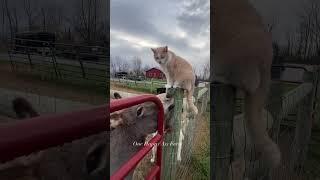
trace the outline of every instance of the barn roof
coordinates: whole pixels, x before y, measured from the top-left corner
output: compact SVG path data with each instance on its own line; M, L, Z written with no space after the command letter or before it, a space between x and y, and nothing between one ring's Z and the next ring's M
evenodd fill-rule
M157 70L161 71L161 72L163 71L158 68L154 67L152 68L151 68L148 70L145 71L147 72L154 69Z

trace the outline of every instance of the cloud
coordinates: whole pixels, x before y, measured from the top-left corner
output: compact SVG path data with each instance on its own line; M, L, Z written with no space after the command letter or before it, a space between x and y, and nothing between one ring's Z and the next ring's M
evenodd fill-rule
M138 0L133 1L129 0L111 0L111 22L110 26L111 30L111 55L116 56L140 56L142 59L144 64L154 64L153 56L150 47L168 45L171 50L190 61L193 64L204 64L209 58L210 45L209 34L209 0L192 1L188 0L184 1L178 1L166 0L160 1Z
M210 26L209 24L210 6L210 2L206 0L188 0L190 1L185 1L182 6L180 15L177 17L180 26L190 32L190 34L199 34L204 33L206 36Z

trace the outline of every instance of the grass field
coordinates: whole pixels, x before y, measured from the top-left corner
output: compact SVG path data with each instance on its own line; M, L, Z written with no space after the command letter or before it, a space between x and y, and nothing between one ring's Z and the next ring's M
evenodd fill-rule
M106 100L109 95L107 92L109 85L106 81L102 82L98 82L86 79L80 78L57 78L54 72L31 70L28 66L24 65L20 65L16 71L12 71L10 63L6 62L0 61L0 81L1 87L14 90L25 91L36 94L48 96L55 97L88 103L95 104L102 104L106 103Z
M118 80L113 80L109 83L111 83L111 87L112 86L118 87L131 89L137 91L143 92L156 94L157 88L163 88L165 85L166 84L160 81L161 82L160 84L157 80L156 82L152 81L136 81Z
M194 171L192 180L193 179L197 178L202 179L210 179L210 111L206 112L200 122L196 135L195 143L195 148L194 153L191 160L191 171Z
M210 104L207 107L207 112L197 118L197 122L196 127L194 134L193 146L189 146L193 148L193 152L190 158L186 159L184 163L178 164L177 171L177 179L183 179L187 180L196 179L210 179L210 108L209 110ZM152 82L148 81L139 81L113 80L111 83L111 89L116 90L127 92L136 93L150 93L152 90L155 93L157 87L164 87L165 82L161 81L157 81L153 84L157 84L157 86L153 85L152 89L150 90ZM149 154L140 162L135 171L134 180L141 179L146 176L150 169L155 164L150 163L151 153L147 153ZM200 107L201 105L197 106Z
M319 119L315 121L319 124L315 124L314 124L311 135L311 139L308 148L307 158L304 164L303 171L303 177L306 179L318 179L320 176L319 177L320 171L320 128L319 123L320 121ZM273 85L277 85L279 89L280 87L282 90L283 94L288 92L292 90L298 86L297 84L285 83L276 83Z
M14 64L16 69L17 74L21 76L25 76L29 78L32 78L44 80L51 81L65 87L78 89L79 88L83 89L90 90L97 93L103 94L106 92L107 84L107 78L106 71L101 69L85 68L86 75L83 79L81 68L76 66L72 66L64 64L58 64L58 69L60 77L57 77L53 64L44 62L40 63L34 63L33 68L30 67L30 64L24 63L19 62ZM7 66L11 66L10 62L6 61L1 61L1 65Z
M320 170L320 130L319 126L317 127L316 127L312 130L312 134L311 141L309 145L309 149L307 157L306 166L305 168L309 177L315 178L319 178Z

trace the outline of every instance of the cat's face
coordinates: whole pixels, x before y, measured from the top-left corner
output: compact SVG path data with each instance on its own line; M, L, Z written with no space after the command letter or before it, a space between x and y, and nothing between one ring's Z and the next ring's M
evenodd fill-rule
M151 48L152 52L153 50L154 56L155 61L161 65L166 63L168 59L167 56L168 58L168 47L167 46L163 47Z

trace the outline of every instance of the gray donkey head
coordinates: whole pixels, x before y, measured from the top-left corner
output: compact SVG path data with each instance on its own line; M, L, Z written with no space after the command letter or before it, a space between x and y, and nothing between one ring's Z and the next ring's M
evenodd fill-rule
M137 152L138 152L141 146L134 146L133 143L135 142L143 144L147 135L156 132L157 128L157 118L158 110L155 104L151 102L147 102L142 104L118 111L110 114L110 173L113 174L122 164L128 160ZM107 148L107 140L103 142L98 142L88 150L86 161L86 168L87 172L93 176L103 173L103 171L107 171L107 166L109 162L107 155L109 152ZM165 93L157 95L163 104L166 124L172 119L173 115L173 99L169 100L165 98ZM130 179L133 172L131 172L127 178Z

